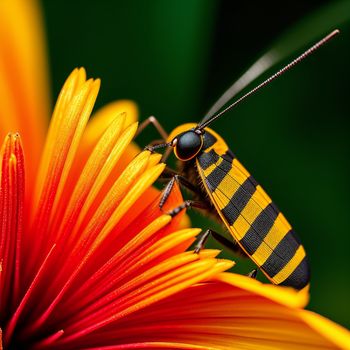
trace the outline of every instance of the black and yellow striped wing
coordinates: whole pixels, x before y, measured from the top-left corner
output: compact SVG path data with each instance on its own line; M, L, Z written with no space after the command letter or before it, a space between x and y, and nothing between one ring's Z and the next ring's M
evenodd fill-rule
M305 251L297 236L284 216L277 208L262 188L234 156L224 143L207 133L205 150L196 157L197 168L203 183L212 201L228 229L234 238L251 259L258 265L269 279L274 283L293 287L299 290L309 284L309 268Z

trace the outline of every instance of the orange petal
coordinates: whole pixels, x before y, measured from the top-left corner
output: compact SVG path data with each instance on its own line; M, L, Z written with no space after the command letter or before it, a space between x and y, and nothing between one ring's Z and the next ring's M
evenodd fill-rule
M250 291L253 293L258 294L271 299L279 303L282 303L289 307L302 308L306 306L308 302L309 298L308 292L303 290L301 291L297 291L291 288L281 287L270 284L264 284L255 279L251 279L241 275L235 274L221 274L216 278L221 281Z
M35 190L34 207L32 218L32 225L36 228L36 232L38 239L37 244L32 253L39 261L42 258L41 251L44 255L54 242L54 238L48 229L49 225L54 213L52 209L60 199L65 187L68 176L71 168L85 127L95 102L100 84L99 80L93 81L91 80L85 81L85 71L82 69L74 71L68 79L62 90L56 105L46 142L37 178L37 182Z
M209 349L264 349L269 350L276 349L349 349L350 336L348 331L313 313L290 306L292 297L289 290L283 292L283 288L274 286L276 293L271 290L270 285L257 284L250 278L227 273L222 273L211 282L197 284L189 287L141 310L128 315L121 322L117 322L118 334L113 333L114 326L110 325L93 336L100 334L108 344L113 344L117 341L126 348L142 348L141 344L151 344L156 348L166 346L182 348L183 345ZM276 297L277 293L281 293L281 297ZM86 341L92 340L92 334ZM267 291L271 292L271 297Z
M22 245L23 225L24 195L25 191L24 166L25 168L22 146L20 138L18 134L8 134L4 141L0 154L0 254L1 269L0 288L1 294L0 303L0 307L3 311L7 304L12 306L16 304L21 293L19 289L22 271L20 270Z
M303 311L299 314L305 322L309 325L317 332L321 334L327 339L334 344L340 349L350 349L350 336L349 331L335 323L315 313L307 311Z

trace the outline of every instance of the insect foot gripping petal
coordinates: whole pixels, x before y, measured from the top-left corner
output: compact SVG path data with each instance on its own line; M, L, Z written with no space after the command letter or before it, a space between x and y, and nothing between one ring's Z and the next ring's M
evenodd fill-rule
M207 204L203 202L190 200L187 200L185 201L177 207L168 212L168 216L169 215L173 217L180 213L183 209L190 208L195 208L207 210L208 208Z
M162 211L162 209L170 195L172 190L173 190L176 180L175 175L166 185L161 197L159 204L159 207Z
M169 168L165 168L162 175L164 174L166 176L161 179L165 180L169 180L169 181L166 185L162 194L159 204L159 208L162 209L170 195L174 187L175 183L177 183L181 188L183 187L192 192L193 193L197 193L198 195L199 191L198 188L190 182L184 177L178 174L173 170ZM172 177L167 177L170 173Z
M210 235L221 245L235 254L244 255L241 253L243 253L239 245L235 242L228 239L227 238L211 229L208 229L200 236L194 250L195 253L199 253L200 250L203 249L208 237Z
M257 269L254 269L246 275L249 277L250 277L254 279L256 279L258 271Z
M197 254L202 250L207 240L207 239L212 232L212 230L208 229L202 234L201 234L196 244L194 249L194 253Z

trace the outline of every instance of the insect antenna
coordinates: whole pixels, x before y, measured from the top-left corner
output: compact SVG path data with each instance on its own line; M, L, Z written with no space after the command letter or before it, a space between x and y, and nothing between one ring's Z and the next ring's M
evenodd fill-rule
M303 53L281 69L244 95L224 109L204 122L198 124L196 130L202 130L210 124L217 119L247 98L262 88L267 85L287 71L299 63L319 48L330 40L340 32L336 29L316 43Z

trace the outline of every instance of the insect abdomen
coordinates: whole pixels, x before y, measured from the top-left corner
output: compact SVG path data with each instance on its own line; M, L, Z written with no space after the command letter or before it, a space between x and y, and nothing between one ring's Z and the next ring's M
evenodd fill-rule
M220 154L225 150L222 139L218 139L217 135L209 134L206 148L197 158L197 165L204 184L213 202L223 221L235 239L247 254L263 271L273 283L290 286L300 290L309 283L309 268L305 251L297 236L283 215L272 202L266 193L228 149L224 154Z

